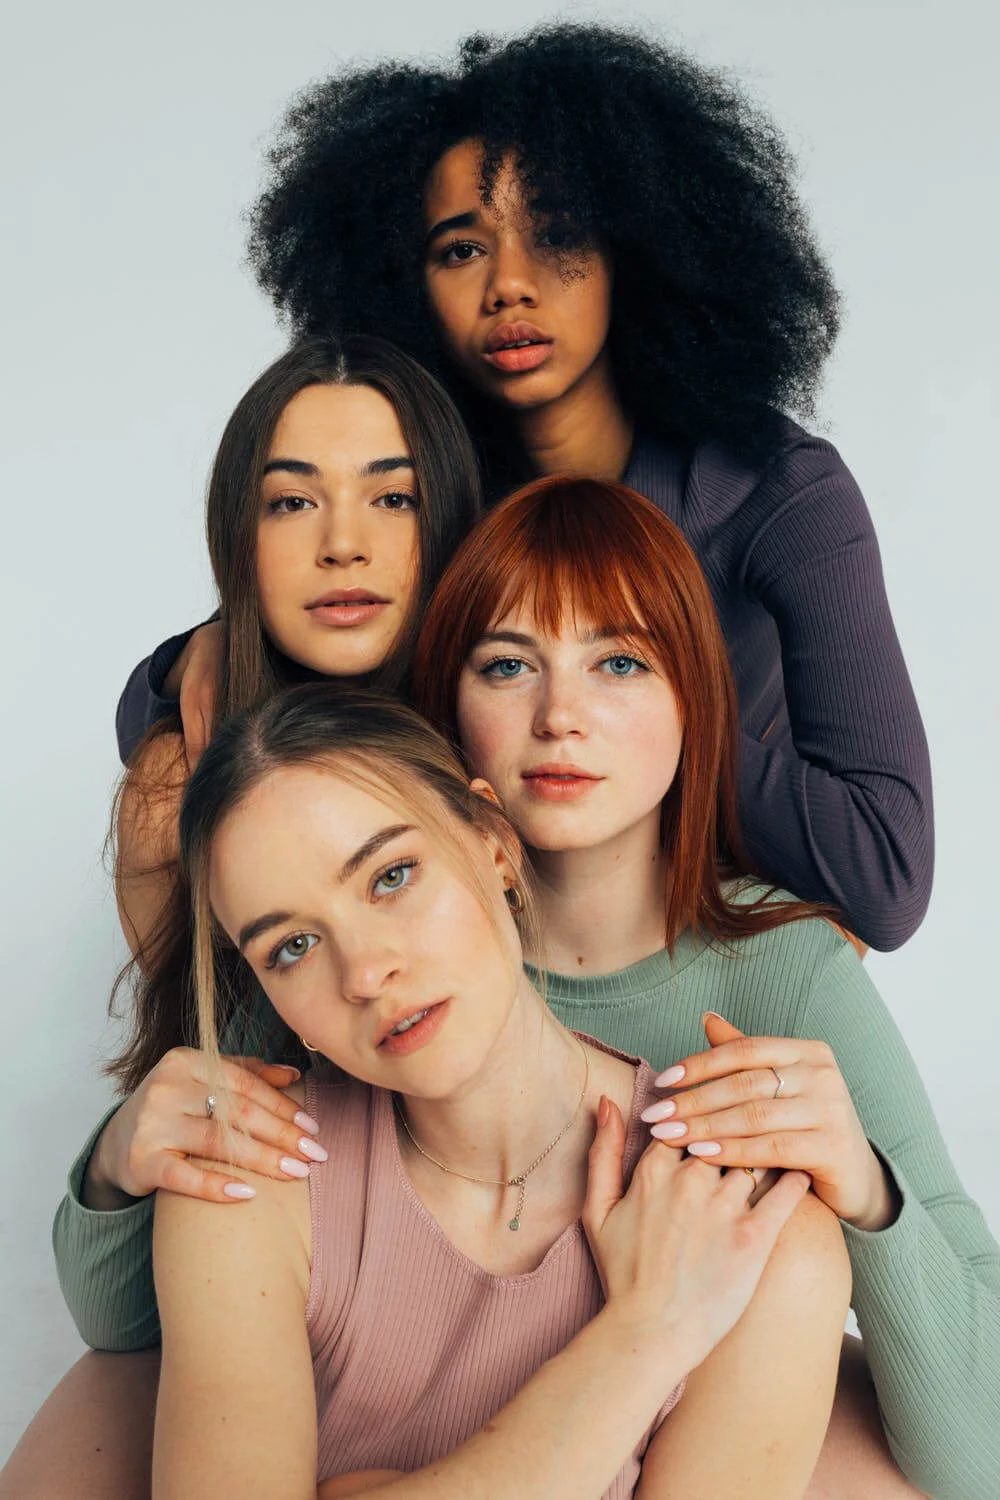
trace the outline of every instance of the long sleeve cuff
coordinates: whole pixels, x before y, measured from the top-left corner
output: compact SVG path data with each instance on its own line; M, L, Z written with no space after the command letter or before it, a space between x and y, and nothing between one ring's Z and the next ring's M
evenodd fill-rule
M959 1257L894 1163L885 1158L903 1201L896 1221L882 1231L868 1232L842 1224L854 1278L853 1305L877 1391L886 1435L901 1470L917 1487L940 1500L993 1500L1000 1463L1000 1431L995 1420L998 1398L997 1371L1000 1360L1000 1322L997 1291L977 1280L974 1267ZM976 1205L963 1199L963 1211L971 1216L982 1218Z
M152 1227L155 1195L150 1195L118 1210L93 1210L82 1202L82 1187L87 1165L101 1133L119 1105L112 1107L94 1129L70 1170L67 1193L57 1209L53 1229L53 1245L58 1276L66 1303L82 1338L94 1348L126 1352L155 1345L160 1339L152 1269Z

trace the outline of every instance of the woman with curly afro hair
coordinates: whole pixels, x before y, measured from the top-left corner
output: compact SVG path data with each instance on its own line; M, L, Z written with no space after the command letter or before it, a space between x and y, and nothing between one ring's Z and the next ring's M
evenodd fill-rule
M455 397L477 442L494 496L533 474L567 471L624 479L678 523L705 568L721 618L740 697L742 736L742 809L748 846L758 869L805 898L835 906L864 944L891 950L913 934L929 902L933 851L930 773L924 732L890 616L871 516L834 447L800 429L786 413L807 414L838 325L838 297L793 190L793 161L774 127L730 83L650 39L596 25L556 25L504 43L470 37L450 69L390 63L342 72L310 88L292 104L270 155L270 178L252 216L250 255L260 282L296 333L373 333L389 338L430 368ZM185 678L186 722L201 725L214 680L211 642L198 634L157 653L133 673L120 710L122 752Z

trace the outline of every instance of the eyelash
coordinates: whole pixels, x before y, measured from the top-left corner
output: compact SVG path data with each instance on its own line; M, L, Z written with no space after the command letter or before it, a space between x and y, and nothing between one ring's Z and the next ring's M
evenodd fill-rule
M271 971L286 972L299 964L319 941L315 934L304 932L299 932L286 935L271 951L264 965L265 969ZM401 860L397 860L383 867L372 879L370 886L370 895L375 896L377 886L382 879L398 870L414 870L420 862L415 858ZM313 938L314 940L303 954L296 956L293 961L285 964L279 962L282 951L291 943L301 938ZM397 895L409 885L411 881L405 880L402 885L376 899L384 901Z
M369 892L374 897L378 883L388 875L398 870L415 870L420 862L415 858L398 859L383 867L372 879ZM399 894L412 883L407 878L400 887L375 898L383 901L391 898Z
M552 251L558 254L584 254L590 249L590 242L580 230L570 225L552 225L548 230L540 233L536 238L536 247L540 252ZM454 260L450 258L453 251L460 248L471 248L483 254L487 253L485 247L474 241L463 239L457 239L446 244L439 250L439 259L442 264L449 267L469 264L475 257L469 257L464 260ZM549 244L543 243L547 239L553 239L553 243Z
M286 495L277 497L267 502L266 510L268 514L290 514L301 513L302 509L309 507L315 508L315 502L301 496ZM294 503L295 509L290 508Z
M407 491L390 491L376 496L371 504L391 512L402 512L409 509L418 510L420 502L414 493ZM301 496L287 495L277 497L267 502L266 507L267 514L300 514L306 508L316 509L316 502ZM380 502L395 499L403 500L407 504L399 506L384 505Z
M635 651L613 651L604 656L595 664L599 667L613 660L627 660L633 662L643 672L649 672L653 670L650 664ZM481 666L478 670L481 676L495 675L499 680L515 680L514 677L503 679L500 674L492 674L492 669L503 662L516 662L525 666L529 665L524 659L509 655L497 655ZM634 675L632 674L612 674L616 675Z

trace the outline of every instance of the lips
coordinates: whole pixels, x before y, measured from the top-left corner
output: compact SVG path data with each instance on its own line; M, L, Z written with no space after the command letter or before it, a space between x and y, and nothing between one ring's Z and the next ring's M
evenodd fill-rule
M415 1017L420 1017L426 1014L441 1002L433 1002L420 1006L411 1003L405 1007L399 1009L381 1021L376 1031L374 1046L379 1047L399 1026L408 1021L412 1022ZM404 1030L401 1034L406 1035Z
M364 625L376 619L388 605L390 601L363 587L330 591L309 603L305 608L316 623L337 628L351 628Z
M551 763L534 767L522 774L522 780L530 794L545 802L554 803L573 801L585 796L606 778L588 773L576 766L566 763Z
M603 780L604 778L585 771L572 763L558 762L541 764L522 773L522 779L549 778L596 781Z
M320 608L339 605L343 606L361 604L385 604L389 601L373 592L362 588L350 588L330 591L308 603L305 607L310 610Z
M410 1005L405 1011L387 1019L378 1027L376 1046L381 1052L398 1056L404 1056L417 1051L431 1041L443 1025L450 1007L450 1000L446 999L418 1009Z
M499 325L491 331L486 340L483 353L483 358L495 368L505 373L519 373L537 368L550 357L554 344L553 340L535 325L521 321Z

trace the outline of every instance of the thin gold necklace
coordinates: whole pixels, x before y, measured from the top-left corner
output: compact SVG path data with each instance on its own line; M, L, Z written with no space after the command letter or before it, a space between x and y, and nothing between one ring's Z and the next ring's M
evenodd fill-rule
M583 1105L589 1079L589 1059L583 1043L579 1042L584 1061L584 1075L582 1088L576 1105L571 1115L559 1132L539 1154L527 1168L507 1179L485 1179L451 1168L426 1151L416 1139L407 1121L398 1095L392 1095L399 1119L406 1133L416 1150L427 1160L444 1172L478 1184L518 1188L518 1198L514 1214L508 1223L508 1230L518 1231L525 1199L525 1186L526 1180L564 1137L577 1118Z

